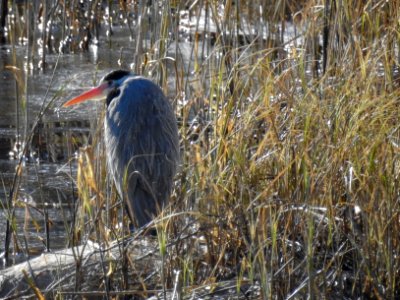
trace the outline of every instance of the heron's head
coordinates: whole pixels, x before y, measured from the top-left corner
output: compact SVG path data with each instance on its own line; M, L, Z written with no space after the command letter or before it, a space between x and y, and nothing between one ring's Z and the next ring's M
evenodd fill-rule
M117 70L109 73L103 78L98 86L88 91L87 91L63 104L63 107L67 107L89 100L101 100L107 98L109 98L108 95L113 92L118 90L118 87L122 85L124 81L134 75L130 72L125 70Z

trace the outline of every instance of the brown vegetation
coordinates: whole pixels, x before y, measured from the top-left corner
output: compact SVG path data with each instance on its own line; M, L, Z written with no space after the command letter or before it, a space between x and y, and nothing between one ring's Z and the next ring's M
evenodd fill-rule
M334 299L394 299L400 297L400 205L400 176L399 23L400 1L311 1L299 5L294 1L272 1L270 5L262 1L164 1L149 7L150 15L157 18L157 23L144 19L131 28L138 39L133 57L136 71L154 77L173 99L180 122L182 165L177 178L171 207L156 223L162 265L158 282L150 284L142 277L142 289L164 291L171 297L174 292L182 298L189 297L201 286L210 286L209 296L220 283L234 280L238 298L285 299L321 298ZM116 197L108 197L104 160L95 160L91 151L81 153L79 178L81 211L74 232L74 244L88 237L104 245L123 236L125 231L116 227L121 217ZM105 261L103 273L112 291L130 290L129 282L121 279L134 263L126 260L126 268L116 269ZM136 18L129 13L147 10L128 1L129 5L118 8L128 20ZM191 41L191 54L183 57L180 51L185 38ZM113 209L106 214L102 209L106 200ZM189 24L182 22L184 10L191 18ZM174 78L174 91L168 85L168 78ZM173 50L170 46L171 40L180 41ZM201 14L209 18L198 19ZM100 135L93 140L101 141Z

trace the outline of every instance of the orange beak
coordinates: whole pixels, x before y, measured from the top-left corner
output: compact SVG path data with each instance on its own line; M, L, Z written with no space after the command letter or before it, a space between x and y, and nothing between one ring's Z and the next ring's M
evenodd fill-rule
M70 100L63 104L63 107L66 107L81 103L88 100L98 100L104 98L104 93L107 89L108 87L108 83L104 83L94 88L86 92L85 92L78 96Z

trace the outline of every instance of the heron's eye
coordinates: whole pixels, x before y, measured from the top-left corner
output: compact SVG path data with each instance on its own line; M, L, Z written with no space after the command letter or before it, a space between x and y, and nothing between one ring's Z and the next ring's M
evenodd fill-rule
M120 95L120 89L116 88L112 89L108 94L106 100L107 108L109 105L112 101L112 100Z

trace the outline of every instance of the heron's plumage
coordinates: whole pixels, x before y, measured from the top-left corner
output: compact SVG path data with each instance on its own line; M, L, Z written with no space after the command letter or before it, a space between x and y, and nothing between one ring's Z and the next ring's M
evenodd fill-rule
M109 93L107 99L108 105L105 120L105 138L108 167L114 179L116 187L119 193L129 204L128 212L135 225L142 226L151 221L167 203L170 196L174 177L179 159L179 142L177 125L174 113L170 104L159 87L151 81L139 76L120 74L126 77L119 85L115 85ZM107 80L107 75L103 80Z

